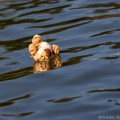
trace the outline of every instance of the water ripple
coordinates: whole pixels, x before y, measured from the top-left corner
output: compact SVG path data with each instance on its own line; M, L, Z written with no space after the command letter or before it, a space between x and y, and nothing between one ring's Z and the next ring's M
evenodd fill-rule
M78 118L82 118L82 120L92 119L93 120L97 120L100 115L108 115L119 116L119 108L120 103L119 99L120 69L119 67L120 63L120 42L119 37L120 29L119 24L120 26L120 4L119 0L100 1L96 0L88 1L90 0L45 0L20 0L22 1L14 0L0 0L0 49L1 53L0 62L1 60L0 69L0 90L2 91L0 94L1 98L0 105L0 115L1 119L6 120L20 119L25 120L33 120L37 119L48 120L78 120ZM34 74L34 63L28 52L28 47L34 34L38 34L42 35L43 40L48 42L51 44L56 44L60 46L60 54L62 67L57 68L49 71Z

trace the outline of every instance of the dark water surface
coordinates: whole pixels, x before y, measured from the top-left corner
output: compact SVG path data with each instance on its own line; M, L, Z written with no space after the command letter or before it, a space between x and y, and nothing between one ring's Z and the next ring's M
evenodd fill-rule
M0 120L96 120L105 119L120 120L120 0L0 0L0 62L1 60L0 69L1 76L0 79ZM43 39L51 44L56 44L60 46L61 50L60 56L61 56L62 67L48 71L34 74L33 67L33 60L31 59L27 48L34 34L38 34L42 35Z

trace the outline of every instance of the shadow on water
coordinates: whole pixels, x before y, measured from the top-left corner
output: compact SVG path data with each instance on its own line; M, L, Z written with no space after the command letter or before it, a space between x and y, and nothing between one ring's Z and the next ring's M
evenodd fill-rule
M0 59L1 63L0 66L2 74L0 76L0 90L2 91L0 94L1 98L0 105L0 119L6 120L10 119L33 120L38 119L47 120L78 120L78 118L82 118L82 120L92 119L93 120L97 120L99 115L119 115L119 95L120 87L119 89L120 79L119 69L120 61L120 42L119 38L120 28L120 16L119 12L120 8L120 4L119 0L100 1L96 0L89 1L89 0L34 0L23 1L14 0L0 0L0 47L1 55ZM30 60L30 55L28 52L28 46L34 34L40 34L44 40L52 44L57 44L60 48L60 56L55 57L52 62L33 62L32 57ZM72 97L65 97L67 96L74 96ZM59 104L53 104L55 103L61 103ZM34 93L35 95L29 94Z

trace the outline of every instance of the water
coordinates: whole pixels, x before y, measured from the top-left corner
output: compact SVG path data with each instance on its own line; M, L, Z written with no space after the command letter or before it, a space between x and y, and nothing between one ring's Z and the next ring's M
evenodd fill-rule
M0 120L71 120L86 120L93 119L91 120L110 119L119 120L120 118L120 67L120 4L120 0L54 0L0 0L0 50L1 54L0 59L1 62L0 67L0 71L1 75L0 80ZM56 44L60 46L61 50L60 54L62 66L45 72L34 73L34 68L36 64L33 61L28 52L28 47L34 34L40 34L44 40L52 44Z

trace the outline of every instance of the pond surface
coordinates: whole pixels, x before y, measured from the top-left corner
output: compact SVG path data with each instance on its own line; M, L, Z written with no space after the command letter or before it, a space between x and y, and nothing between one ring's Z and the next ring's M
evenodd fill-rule
M19 0L0 0L0 54L1 52L0 61L0 71L1 75L0 80L0 120L92 120L109 119L120 120L120 0ZM52 44L56 44L61 48L60 57L62 66L45 72L34 73L34 65L33 60L28 52L28 46L31 42L32 37L36 34L40 34L44 40Z

